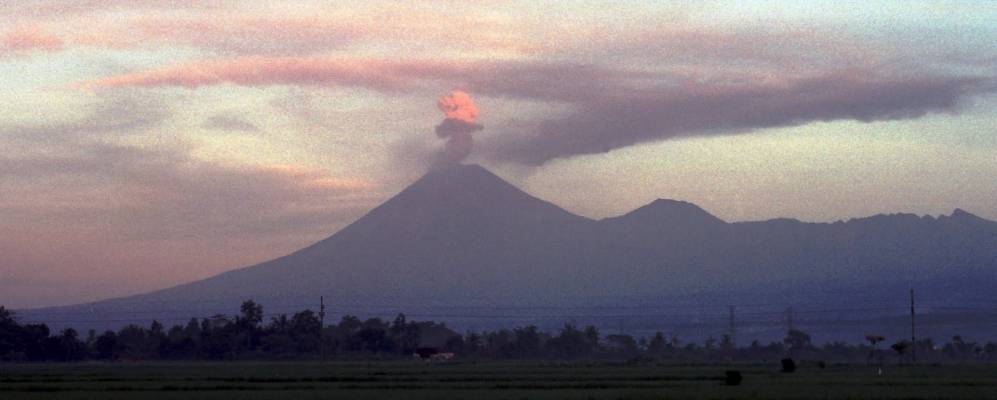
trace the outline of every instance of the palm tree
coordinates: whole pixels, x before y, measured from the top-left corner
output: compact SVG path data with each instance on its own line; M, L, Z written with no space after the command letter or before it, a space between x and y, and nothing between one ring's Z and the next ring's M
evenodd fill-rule
M870 344L872 348L869 354L869 360L873 360L878 349L877 348L878 343L885 340L885 337L878 335L866 335L865 338Z

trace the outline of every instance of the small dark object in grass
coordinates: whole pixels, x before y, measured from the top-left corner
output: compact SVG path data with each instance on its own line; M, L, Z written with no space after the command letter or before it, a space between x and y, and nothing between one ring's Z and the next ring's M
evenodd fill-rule
M791 358L785 358L781 360L782 368L782 372L787 373L791 373L795 372L796 368L796 364L794 360Z
M818 361L817 366L821 369L822 369L826 368L826 364L825 361Z
M740 371L734 370L727 370L726 373L725 384L730 386L734 386L739 385L742 381L743 377Z
M439 349L432 347L421 347L416 349L415 353L422 359L428 359L432 356L439 353Z

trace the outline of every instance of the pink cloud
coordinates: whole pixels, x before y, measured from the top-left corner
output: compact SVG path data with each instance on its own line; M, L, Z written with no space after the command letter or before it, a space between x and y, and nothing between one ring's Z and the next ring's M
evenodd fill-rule
M617 95L630 84L645 84L670 77L674 74L605 68L596 66L554 63L503 61L485 62L440 61L420 59L401 61L339 57L242 57L242 58L210 60L140 71L83 82L79 86L93 89L127 87L183 87L190 88L226 84L246 86L292 85L297 86L340 86L361 87L384 92L410 91L429 83L437 83L452 87L462 87L485 95L553 101L578 101L597 96Z
M524 21L473 12L456 17L448 10L399 4L367 4L346 8L315 7L281 11L254 11L234 2L172 1L168 3L142 0L132 2L115 0L94 0L68 4L51 0L0 3L0 15L18 15L21 19L58 28L68 46L100 47L120 49L146 49L188 47L231 56L288 55L304 55L367 46L455 53L521 54L532 53L539 49L537 36L522 28Z
M34 25L21 25L7 32L0 37L0 53L7 52L21 53L32 51L41 51L52 52L61 50L64 46L64 41L41 27Z
M369 189L373 187L371 183L363 179L357 178L343 178L331 176L325 171L292 165L270 165L259 167L256 173L269 175L276 179L292 181L302 188L312 190L310 189L335 191L340 190L344 191Z
M176 17L146 16L135 18L109 29L106 25L98 27L84 27L77 30L73 40L75 44L100 47L124 48L170 46L187 46L236 55L261 55L306 54L318 51L341 48L359 38L360 32L346 21L336 18L284 16L266 16L222 13L218 15Z
M229 1L179 0L164 1L160 0L81 0L77 1L51 0L26 0L0 3L0 14L30 17L45 17L50 18L57 17L87 15L109 11L126 10L168 10L175 11L179 9L200 9L205 10L222 8L231 5Z
M234 59L197 62L178 66L142 71L85 82L83 86L92 88L109 87L140 87L177 86L191 88L229 83L242 86L289 85L334 85L366 87L383 91L395 91L405 89L417 83L418 78L439 75L448 69L444 63L416 61L400 62L313 57L245 57Z
M45 15L39 22L56 23L67 33L66 42L73 45L122 49L172 47L180 46L196 48L233 56L284 55L305 55L366 44L421 48L431 45L435 49L446 51L483 51L506 54L534 53L539 47L536 41L507 22L488 21L472 18L453 19L439 13L423 10L404 12L396 10L361 10L354 12L318 12L311 14L263 14L225 9L213 9L171 14L152 12L132 16L97 12L92 15L67 14L59 16Z

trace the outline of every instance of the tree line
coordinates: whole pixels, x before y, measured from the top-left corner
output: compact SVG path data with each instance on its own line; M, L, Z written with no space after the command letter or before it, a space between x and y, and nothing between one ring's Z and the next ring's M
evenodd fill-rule
M975 343L956 336L941 345L928 338L914 344L902 339L887 345L885 336L866 335L867 343L853 344L838 342L815 345L807 333L797 330L788 331L784 340L765 344L755 341L746 346L735 346L730 337L709 338L702 342L688 342L659 332L646 339L623 334L602 335L594 326L578 327L568 323L552 334L531 326L493 331L457 333L442 323L408 320L402 313L391 321L374 318L362 320L354 316L343 316L338 323L324 325L318 314L310 310L280 315L264 322L263 306L247 300L241 305L239 314L233 317L221 315L198 319L168 328L155 320L148 326L128 325L116 331L88 332L84 337L71 327L55 333L44 323L19 323L14 313L0 306L0 362L67 362L87 360L127 361L132 360L205 360L402 358L428 352L447 352L463 359L601 359L681 362L772 361L786 357L827 362L903 363L909 361L914 350L921 362L964 361L997 361L997 342Z

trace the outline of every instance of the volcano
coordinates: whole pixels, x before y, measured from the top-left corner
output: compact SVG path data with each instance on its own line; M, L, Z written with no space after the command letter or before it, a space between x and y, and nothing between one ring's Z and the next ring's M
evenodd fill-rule
M217 313L234 313L243 300L252 299L266 306L270 314L317 308L320 295L326 299L333 314L386 315L396 312L468 326L505 326L513 322L554 324L596 316L601 307L634 307L626 313L640 318L668 306L685 310L731 304L801 305L841 309L879 304L903 304L906 291L913 287L940 307L960 302L997 300L997 224L961 210L939 217L892 214L828 223L807 223L791 219L728 223L691 203L661 199L621 216L599 220L584 218L526 193L478 165L453 165L433 170L366 215L326 239L288 255L199 281L145 294L81 305L18 311L28 319L81 327L118 327L127 322L147 323L153 319L172 324Z

